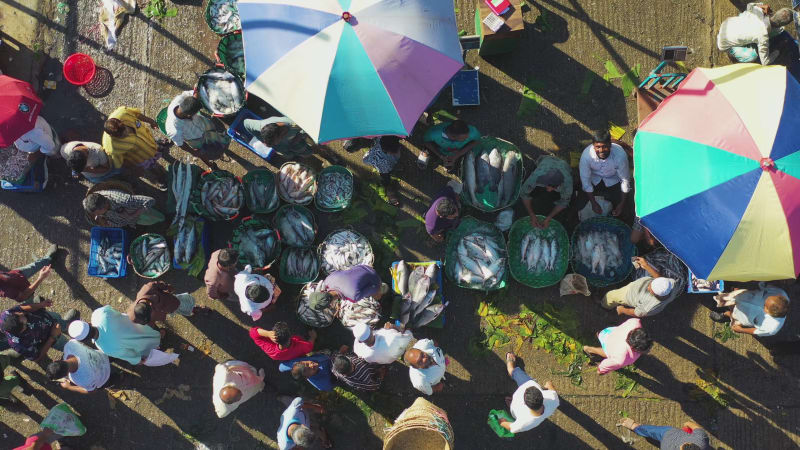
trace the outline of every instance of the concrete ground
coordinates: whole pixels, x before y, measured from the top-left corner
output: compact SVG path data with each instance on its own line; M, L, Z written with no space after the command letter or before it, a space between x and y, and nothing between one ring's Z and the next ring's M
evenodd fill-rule
M515 386L505 374L503 358L510 345L477 355L468 343L480 334L481 318L474 313L480 301L492 299L505 314L516 314L523 304L536 308L546 302L562 312L573 311L580 327L573 337L592 345L592 333L622 321L581 296L559 297L557 287L530 289L512 280L503 294L490 296L446 283L446 328L419 330L414 336L436 338L450 359L445 390L429 399L448 413L458 448L626 448L615 424L625 415L644 423L677 426L690 419L710 430L713 447L789 449L800 445L797 395L800 361L797 356L772 357L763 344L746 335L723 343L713 337L722 328L708 319L709 296L682 295L663 313L644 322L656 341L655 349L636 364L635 389L616 391L617 375L598 376L592 367L583 367L583 383L578 387L558 373L567 369L554 356L525 343L519 353L529 373L539 381L552 380L561 396L561 408L545 424L508 442L498 439L485 425L489 409L500 409ZM446 90L432 110L444 109L476 125L483 132L512 141L523 150L528 171L534 157L544 150L565 157L581 149L591 130L611 122L626 129L628 143L636 123L635 101L623 97L619 81L603 82L608 60L624 73L640 64L642 77L657 64L662 46L684 44L694 49L687 62L688 68L726 63L714 46L719 23L743 5L723 0L647 2L631 1L528 0L524 2L525 35L515 52L482 59L473 50L467 53L467 64L481 70L481 107L451 108ZM178 367L144 368L119 364L127 373L123 396L113 397L101 391L85 396L66 392L46 379L42 366L26 362L17 364L25 378L38 389L33 396L22 396L20 404L2 404L0 448L13 448L38 429L37 425L51 407L63 400L73 406L89 429L85 436L64 441L76 449L194 448L202 445L223 449L276 448L275 436L283 406L276 399L277 394L315 393L291 381L245 335L253 322L233 304L208 300L201 281L174 269L162 278L214 310L212 316L170 319L164 346L182 354ZM178 16L154 22L138 13L128 19L115 52L103 53L96 21L96 2L1 0L3 45L0 49L0 70L39 85L48 78L57 81L57 89L41 91L46 103L43 113L64 139L99 140L104 117L119 105L136 106L152 117L177 93L192 87L198 75L212 66L218 38L205 26L201 0L176 1ZM51 184L44 194L0 193L1 265L8 269L27 263L53 242L69 253L38 291L54 301L54 312L76 307L84 317L102 304L124 309L144 280L132 274L123 279L106 281L85 275L90 231L79 206L89 184L71 182L61 160L51 161ZM361 396L360 407L344 398L329 397L329 429L337 448L380 448L386 425L418 396L408 382L405 366L395 363L380 394ZM225 419L217 419L210 402L213 365L234 357L266 369L268 388ZM402 181L403 206L397 221L424 213L430 198L450 177L440 166L421 174L415 165L419 133L408 140L397 175ZM96 98L60 79L60 62L73 52L86 52L114 77L109 94ZM404 230L398 255L410 261L443 259L442 247L428 248L415 229ZM281 158L266 163L235 144L221 166L239 175L254 167L278 168ZM287 320L296 332L305 331L292 312L297 288L287 284L278 308L256 323L268 329L276 320ZM699 379L698 371L716 372L719 388L730 404L720 409L688 388ZM330 146L357 176L363 188L378 179L361 161L362 151L347 153L336 144ZM335 348L353 340L338 324L320 331L320 348ZM455 0L460 28L471 34L476 0ZM541 105L526 117L517 116L525 84L540 94ZM377 241L386 223L375 213L354 226ZM226 245L235 224L213 223L213 247ZM320 238L339 225L335 215L319 215ZM143 184L137 190L157 197L163 209L164 197ZM794 282L780 282L794 299L799 297ZM587 94L580 95L588 73L596 74ZM798 323L789 319L784 334L797 334ZM631 444L635 448L655 448L639 437ZM312 162L318 169L329 162L317 155ZM173 148L169 160L186 156ZM467 211L471 215L493 220L493 216ZM197 351L182 350L182 344L191 344ZM800 316L796 306L789 317ZM13 304L2 299L3 309Z

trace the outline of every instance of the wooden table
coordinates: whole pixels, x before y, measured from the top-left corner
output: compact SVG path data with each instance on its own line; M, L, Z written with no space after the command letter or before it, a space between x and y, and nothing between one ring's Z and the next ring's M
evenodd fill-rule
M480 44L479 55L484 56L505 53L513 51L517 46L522 37L524 29L524 23L521 9L518 4L512 4L507 12L500 17L506 22L497 32L493 31L482 22L492 11L484 0L476 0L478 4L475 14L475 34L480 36Z

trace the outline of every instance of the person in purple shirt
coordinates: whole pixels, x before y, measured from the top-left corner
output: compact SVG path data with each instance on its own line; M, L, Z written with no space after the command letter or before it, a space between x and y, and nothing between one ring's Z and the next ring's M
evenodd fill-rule
M367 297L372 297L377 300L385 294L388 290L388 285L382 282L376 271L371 267L367 265L358 265L348 269L331 273L323 282L322 287L322 292L318 292L312 293L309 300L313 305L323 301L330 303L335 296L355 303Z
M279 366L280 372L290 372L295 381L305 377L311 385L321 391L329 391L333 390L332 368L332 363L329 357L324 354L316 354L310 356L302 357L283 362Z
M458 198L462 188L461 184L452 179L443 190L437 193L432 204L425 215L425 225L428 233L434 241L438 243L443 241L446 232L457 227L460 222L460 206Z

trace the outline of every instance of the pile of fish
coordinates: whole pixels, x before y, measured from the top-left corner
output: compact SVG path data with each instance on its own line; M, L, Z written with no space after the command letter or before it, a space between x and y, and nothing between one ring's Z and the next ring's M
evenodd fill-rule
M400 316L401 323L407 328L416 328L424 326L436 319L444 309L445 305L440 303L434 305L430 305L438 291L438 286L435 280L438 268L437 264L431 264L427 266L419 265L411 272L406 262L401 260L397 265L396 274L396 288L403 297Z
M312 249L306 248L288 248L284 251L287 253L282 262L285 275L294 280L311 280L315 278L319 270L319 262L315 253Z
M16 181L23 176L31 167L28 157L28 153L22 152L12 145L11 147L0 148L0 179Z
M494 147L491 151L485 150L477 157L472 151L468 152L464 158L463 176L465 183L465 188L474 206L484 209L493 209L507 206L513 199L518 181L520 171L519 164L519 158L516 151L508 151L504 157L498 149Z
M323 174L317 179L317 186L316 201L318 205L324 208L337 208L347 204L351 200L353 192L353 180L350 174L335 172L330 171Z
M506 251L501 243L496 242L493 236L477 231L463 237L457 247L457 258L454 268L454 279L461 284L475 288L491 289L501 283L504 278L506 267Z
M312 244L315 237L315 228L311 218L308 217L306 212L296 207L288 206L281 209L276 217L276 227L281 236L282 240L289 246L296 247L304 247Z
M329 235L321 245L320 250L322 269L327 273L348 269L357 265L372 265L374 261L374 255L367 239L358 233L348 230L340 230Z
M537 272L552 271L556 269L556 265L559 260L558 255L559 249L555 237L551 238L541 237L537 235L534 231L530 231L523 237L520 249L520 260L527 268L528 272Z
M310 306L310 294L316 292L323 292L322 287L324 283L322 281L314 283L308 283L301 292L298 304L297 314L303 323L316 328L330 326L335 319L339 300L334 300L326 307L319 309L315 309Z
M212 0L209 10L209 16L211 28L215 31L221 34L227 34L241 29L241 22L237 6L235 0Z
M720 291L720 285L719 281L711 281L703 279L698 278L691 272L691 286L694 291Z
M590 269L591 273L598 276L613 277L616 275L616 271L623 263L623 257L620 249L618 237L615 233L604 231L589 231L579 235L577 239L577 250L574 257L585 266Z
M148 277L156 277L167 271L171 264L169 251L166 240L162 237L158 235L146 235L137 245L133 245L131 249L131 255L138 273L143 276Z
M197 250L198 239L195 220L189 217L179 229L177 234L175 237L173 253L176 261L181 265L188 264L194 256Z
M200 76L197 89L200 99L213 114L228 115L235 113L241 109L244 104L245 96L239 84L240 80L234 75L222 69L213 69Z
M228 219L238 213L240 208L243 203L243 191L239 181L232 177L227 177L206 181L203 185L201 191L201 199L203 207L210 213L221 219Z
M226 49L227 54L226 59L228 67L236 74L245 74L245 60L243 46L243 40L240 38L235 39L231 38L228 43Z
M264 267L274 259L278 241L275 232L269 229L262 229L244 228L239 234L239 250L249 263L257 267Z
M282 197L288 202L298 204L302 204L310 202L314 195L316 187L315 182L315 175L311 169L299 163L289 163L282 166L279 172L279 191Z
M248 184L247 188L248 192L248 207L252 212L271 211L277 206L279 199L275 185L275 183L261 177L254 177Z
M122 242L113 242L106 236L99 241L96 257L97 265L97 274L107 276L118 276L122 261Z
M363 323L372 326L377 325L381 319L381 312L382 308L380 303L372 297L366 297L355 303L346 300L339 302L340 309L339 313L341 323L346 327L350 328L360 323Z
M193 180L192 165L188 163L179 162L175 164L174 169L171 188L176 202L175 212L175 216L172 223L177 223L179 228L183 228L186 215L193 186Z

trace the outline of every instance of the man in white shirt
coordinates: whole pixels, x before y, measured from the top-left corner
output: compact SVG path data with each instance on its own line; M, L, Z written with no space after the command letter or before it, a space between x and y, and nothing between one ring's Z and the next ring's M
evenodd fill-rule
M397 360L405 351L413 336L409 330L402 331L402 328L386 323L383 329L372 331L367 324L361 323L351 328L355 338L353 347L353 351L356 355L370 363L381 364L390 364Z
M48 156L55 157L59 156L60 140L44 117L38 116L35 123L34 128L23 135L14 142L14 145L18 150L29 153L32 158L37 151Z
M234 292L239 299L241 311L249 315L255 320L259 320L262 315L262 310L274 304L281 292L275 283L274 278L270 275L264 276L252 273L252 267L248 264L244 270L234 276Z
M424 339L417 341L414 347L406 351L404 358L409 365L409 375L412 385L418 390L427 395L431 395L435 392L440 392L444 387L443 381L446 368L446 359L442 350L430 339Z
M614 205L612 212L612 216L619 216L622 212L626 201L626 197L631 188L631 178L627 154L619 141L613 143L608 130L593 132L592 144L585 148L580 159L579 168L581 183L586 199L591 202L593 211L597 214L602 214L602 208L595 198L595 195L601 194ZM585 199L579 210L585 206Z
M86 346L76 339L72 339L65 344L62 360L51 362L47 367L46 372L50 380L64 379L60 384L62 388L75 392L85 394L102 387L108 382L111 374L111 368L108 356L99 351Z
M213 388L212 400L216 414L219 418L223 418L235 410L242 404L263 390L265 386L264 380L265 374L264 369L257 369L244 361L230 360L216 366L212 384Z
M230 142L230 137L226 134L217 130L214 120L200 113L203 104L194 96L192 91L184 91L177 95L167 107L167 116L164 127L167 135L176 145L191 154L198 157L213 170L217 169L216 164L212 161L221 157Z
M539 425L555 412L559 405L559 398L551 382L547 381L543 388L520 368L515 366L516 356L510 352L506 354L507 372L518 386L512 397L510 404L510 411L515 420L511 422L504 419L498 420L501 426L513 433L528 431Z
M784 8L774 13L769 5L754 2L748 4L745 10L737 16L727 18L722 22L717 38L718 50L725 51L735 60L743 63L759 61L763 66L773 63L779 54L778 50L770 52L770 37L780 31L780 28L791 23L794 17L791 9Z
M711 319L717 322L732 321L731 329L735 332L762 337L775 335L782 328L789 310L789 301L788 294L783 289L760 282L758 289L747 290L743 289L737 289L729 293L722 293L714 297L718 307L728 308L723 312L710 312Z

